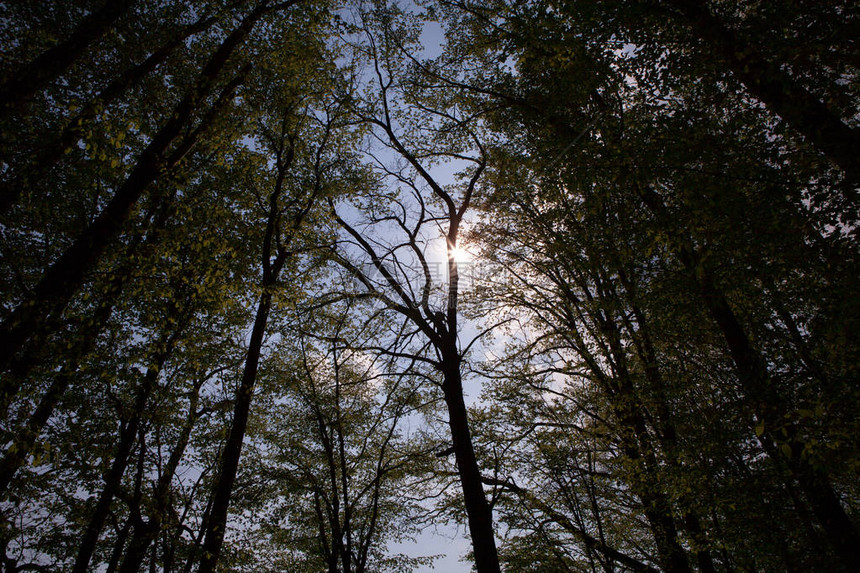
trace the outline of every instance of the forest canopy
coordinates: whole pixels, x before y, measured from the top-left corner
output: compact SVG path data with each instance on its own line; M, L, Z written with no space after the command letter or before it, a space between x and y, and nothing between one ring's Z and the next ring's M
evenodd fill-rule
M285 0L53 0L0 5L0 572L426 572L439 556L424 546L403 554L404 543L437 526L459 527L470 539L466 559L476 572L860 572L860 195L860 8L848 0L415 0Z

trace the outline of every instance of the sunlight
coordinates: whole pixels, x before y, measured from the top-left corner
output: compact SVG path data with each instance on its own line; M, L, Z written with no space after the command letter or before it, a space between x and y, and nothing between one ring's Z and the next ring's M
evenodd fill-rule
M463 263L470 262L473 258L471 254L462 247L455 247L450 251L450 255L457 263Z

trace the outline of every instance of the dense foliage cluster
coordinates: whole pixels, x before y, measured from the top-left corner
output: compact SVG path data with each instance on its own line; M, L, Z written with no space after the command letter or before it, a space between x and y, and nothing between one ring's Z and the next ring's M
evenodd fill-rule
M860 233L860 10L849 1L655 0L436 0L398 5L384 1L274 0L56 0L0 4L0 571L138 572L280 571L346 573L409 571L432 565L433 555L400 555L394 545L438 523L462 524L477 572L860 571Z

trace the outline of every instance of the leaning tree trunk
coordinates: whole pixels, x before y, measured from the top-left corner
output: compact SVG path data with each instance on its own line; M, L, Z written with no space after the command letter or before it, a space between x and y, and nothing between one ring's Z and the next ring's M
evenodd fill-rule
M780 63L769 61L753 46L739 38L735 33L716 18L702 1L671 0L671 4L682 14L684 19L747 88L756 97L794 129L805 137L814 147L827 156L843 170L852 183L860 182L860 130L850 127L818 98L803 87L783 70Z
M102 7L86 16L68 39L47 50L26 65L20 66L0 88L0 117L5 118L11 110L19 106L66 71L87 48L91 44L104 36L117 19L133 5L133 0L107 0Z
M214 573L223 543L229 504L238 469L242 446L247 427L250 409L272 297L268 285L260 297L241 381L236 391L233 418L226 444L222 453L221 466L212 498L212 509L207 526L198 573Z
M643 312L634 299L628 305L636 321L635 327L627 323L638 356L643 365L646 377L655 402L658 439L667 464L671 468L677 470L683 466L679 455L679 442L676 429L664 390L666 385L658 365L657 354L650 333L650 328ZM708 543L698 515L693 509L688 495L681 493L678 498L682 511L684 528L692 541L691 551L695 557L701 573L715 573L716 570ZM635 298L635 286L623 271L619 271L619 278L629 297Z
M211 512L207 523L198 573L214 573L223 543L230 500L238 470L238 466L249 417L251 403L259 365L265 333L272 303L272 293L288 255L280 241L280 224L281 214L280 199L284 189L285 178L294 158L294 148L292 140L284 160L278 154L278 172L274 188L269 196L268 217L262 248L262 292L260 296L241 379L235 393L233 417L228 437L221 455L220 469L211 498ZM301 224L301 216L294 223L294 231ZM315 195L310 200L308 208L313 202Z
M146 188L164 171L173 168L191 149L222 108L228 104L235 89L247 73L248 67L223 89L217 101L204 116L200 125L189 134L183 136L203 100L212 89L234 50L240 45L265 10L259 6L238 28L225 39L204 67L195 85L176 107L170 117L141 155L131 173L102 212L72 245L58 258L35 287L31 296L17 306L0 326L0 371L5 370L15 355L50 315L62 312L83 283L86 273L96 266L103 253L120 232ZM18 388L7 385L0 387L0 400L7 400L18 392Z

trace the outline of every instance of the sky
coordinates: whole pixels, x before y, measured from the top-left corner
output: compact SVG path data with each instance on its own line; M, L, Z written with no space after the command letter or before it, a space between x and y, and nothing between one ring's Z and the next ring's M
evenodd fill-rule
M392 553L403 553L411 556L428 555L442 555L435 561L433 566L422 566L414 570L417 573L468 573L472 570L469 562L460 561L470 548L470 542L464 537L462 528L458 528L451 526L428 527L418 536L414 542L404 542L388 545Z

